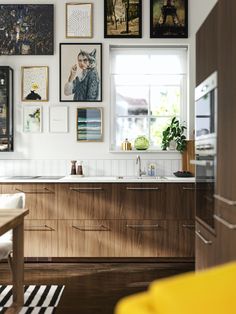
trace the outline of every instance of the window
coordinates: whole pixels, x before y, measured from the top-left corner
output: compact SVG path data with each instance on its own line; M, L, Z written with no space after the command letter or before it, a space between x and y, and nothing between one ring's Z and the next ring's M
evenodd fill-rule
M126 138L133 143L136 137L140 135L146 135L150 142L150 150L161 150L162 132L173 116L175 116L182 121L186 121L187 101L187 47L116 47L112 46L110 49L111 61L111 103L112 107L111 114L111 150L118 151L121 149L121 144Z

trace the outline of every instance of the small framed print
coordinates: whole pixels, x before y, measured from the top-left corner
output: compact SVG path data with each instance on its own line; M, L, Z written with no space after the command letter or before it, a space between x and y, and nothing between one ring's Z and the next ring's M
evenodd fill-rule
M42 110L41 106L24 106L23 111L23 131L27 133L37 133L42 132Z
M93 4L91 3L66 3L66 38L92 38L93 34L92 32Z
M188 0L151 0L150 5L150 38L188 38Z
M142 0L126 0L118 1L108 0L104 0L104 38L142 38Z
M50 117L49 122L49 131L52 133L64 133L68 132L68 107L66 106L55 106L49 108Z
M103 112L102 108L96 107L88 107L86 108L77 108L77 141L84 142L98 142L103 141Z
M60 43L60 102L102 102L102 43Z
M48 101L48 67L46 66L31 66L27 67L22 67L22 101L27 102L44 102Z

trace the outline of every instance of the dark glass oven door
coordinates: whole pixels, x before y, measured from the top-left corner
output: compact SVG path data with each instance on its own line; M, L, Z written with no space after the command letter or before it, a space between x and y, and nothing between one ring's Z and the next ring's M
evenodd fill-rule
M214 201L215 179L215 156L198 156L195 162L196 168L196 217L205 223L213 229L214 229L214 217L213 219L214 211Z

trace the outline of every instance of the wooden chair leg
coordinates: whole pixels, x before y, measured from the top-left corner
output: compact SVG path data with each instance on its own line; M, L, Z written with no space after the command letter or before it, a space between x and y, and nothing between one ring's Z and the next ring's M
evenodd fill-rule
M8 256L8 263L11 271L11 275L13 275L13 265L12 256L12 252L10 252Z

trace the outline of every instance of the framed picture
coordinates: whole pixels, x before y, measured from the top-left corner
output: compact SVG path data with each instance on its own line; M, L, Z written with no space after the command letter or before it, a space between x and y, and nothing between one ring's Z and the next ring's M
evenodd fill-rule
M24 106L23 111L23 131L29 133L35 133L42 132L42 111L41 106Z
M92 19L93 7L92 3L66 3L66 37L69 38L92 38Z
M150 7L150 38L188 38L188 0L151 0Z
M60 46L60 101L69 102L98 102L102 101L102 43L88 43L84 44L80 43L61 43Z
M103 114L102 108L96 107L89 107L85 108L77 108L77 141L84 142L89 142L102 141L103 139Z
M142 0L126 0L120 1L108 0L104 0L104 38L142 38Z
M68 107L66 106L55 106L49 108L50 117L49 120L49 131L53 133L64 133L68 132Z
M0 4L1 20L1 25L5 26L1 28L0 35L0 55L53 55L54 51L53 45L54 37L54 8L53 4Z
M22 67L22 101L27 102L25 101L34 102L39 102L48 101L48 67L46 66L31 66L27 67Z

